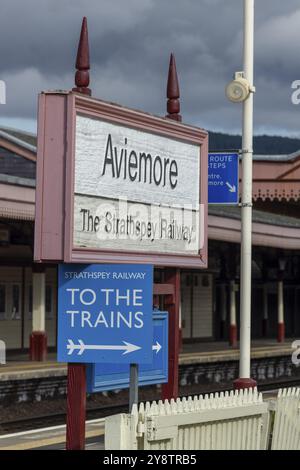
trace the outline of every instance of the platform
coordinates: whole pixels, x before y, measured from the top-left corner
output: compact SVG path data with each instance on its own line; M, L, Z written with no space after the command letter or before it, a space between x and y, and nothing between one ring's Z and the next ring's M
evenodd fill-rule
M56 353L52 353L48 355L48 360L44 362L36 362L28 361L28 354L8 354L6 365L0 365L0 381L26 380L53 377L62 377L67 375L67 365L63 363L56 363ZM230 347L227 342L200 342L198 343L184 344L179 359L179 364L187 366L197 364L207 364L234 361L239 361L239 349ZM282 357L291 356L293 352L291 345L294 339L288 339L283 343L279 343L274 340L256 340L252 342L251 359L264 359L270 357Z
M6 365L0 365L0 381L25 380L35 379L49 377L55 377L66 376L67 372L67 368L66 364L60 363L55 362L55 355L44 362L39 362L29 361L26 355L20 357L12 358L8 357Z
M58 425L60 426L55 426L10 434L0 436L0 450L28 450L32 449L43 450L65 450L66 432L66 425ZM104 419L96 419L92 420L86 421L86 450L104 450Z
M223 361L239 361L239 347L233 348L229 346L227 342L200 342L196 343L184 344L182 352L179 361L182 365L211 363ZM257 359L269 357L290 356L293 352L292 346L293 339L287 339L284 343L279 343L275 340L256 340L252 341L251 356L252 359Z

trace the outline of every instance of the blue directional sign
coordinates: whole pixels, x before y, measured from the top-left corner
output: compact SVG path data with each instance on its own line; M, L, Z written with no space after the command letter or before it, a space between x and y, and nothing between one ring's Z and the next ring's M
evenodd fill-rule
M213 204L238 204L239 196L239 185L238 187L239 179L238 175L239 165L239 157L237 153L209 153L208 160L208 203Z
M153 299L153 267L148 265L106 265L102 264L90 265L63 264L59 266L58 311L58 362L104 363L152 363L153 332L152 307Z
M168 312L155 311L153 314L153 327L152 364L139 364L139 385L142 386L154 384L164 383L168 381ZM87 391L90 393L120 389L129 388L129 365L123 364L89 364L87 367Z

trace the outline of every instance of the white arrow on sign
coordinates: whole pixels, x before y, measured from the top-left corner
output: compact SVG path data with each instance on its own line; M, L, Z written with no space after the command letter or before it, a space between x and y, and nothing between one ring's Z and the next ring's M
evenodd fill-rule
M162 348L162 346L157 342L159 341L156 341L156 345L154 345L152 346L152 350L156 351L156 354L158 354L158 353Z
M229 191L229 192L234 193L236 192L236 186L234 185L229 184L229 182L226 182L227 187L228 185Z
M124 355L138 350L142 348L140 347L132 344L125 341L123 341L123 345L90 345L84 344L84 343L80 338L78 341L79 344L75 344L72 339L68 339L67 350L68 348L68 355L71 355L73 352L78 350L78 355L82 355L85 350L117 350L124 351L123 354Z

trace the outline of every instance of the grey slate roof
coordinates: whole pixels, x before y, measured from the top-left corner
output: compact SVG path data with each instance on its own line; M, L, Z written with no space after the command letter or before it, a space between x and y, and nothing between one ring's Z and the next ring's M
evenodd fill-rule
M30 187L35 188L35 179L28 178L24 178L16 176L9 175L3 174L0 173L0 183L5 183L20 186Z
M36 163L22 156L12 152L0 146L0 173L17 177L35 179L36 169Z
M18 154L12 152L4 148L0 147L0 173L6 175L19 178L25 178L33 180L35 179L36 169L36 163ZM36 154L36 135L31 133L14 129L4 127L0 127L0 137L10 142L35 154Z
M273 225L294 228L300 228L300 219L293 217L263 211L259 210L253 209L252 216L253 214L253 222ZM234 206L210 205L208 209L209 215L217 216L239 220L241 219L241 211L240 207Z
M282 155L253 155L253 160L258 161L266 161L283 162L287 162L295 160L298 157L300 157L300 149L299 151L291 153L292 154Z
M36 147L37 143L37 137L35 134L28 132L10 128L6 127L0 127L0 136L7 140L28 150L34 152L32 153L36 153L37 149Z

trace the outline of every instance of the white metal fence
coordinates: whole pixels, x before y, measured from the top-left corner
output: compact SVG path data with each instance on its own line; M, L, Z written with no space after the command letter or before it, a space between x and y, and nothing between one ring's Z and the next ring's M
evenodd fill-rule
M110 450L140 449L155 450L210 450L225 449L244 450L267 449L269 419L268 404L263 402L262 395L255 389L248 390L222 393L168 401L140 404L139 408L134 406L131 414L120 414L106 418L105 429L105 449Z
M275 407L275 414L271 448L274 450L300 450L300 388L290 388L279 390L279 391Z

